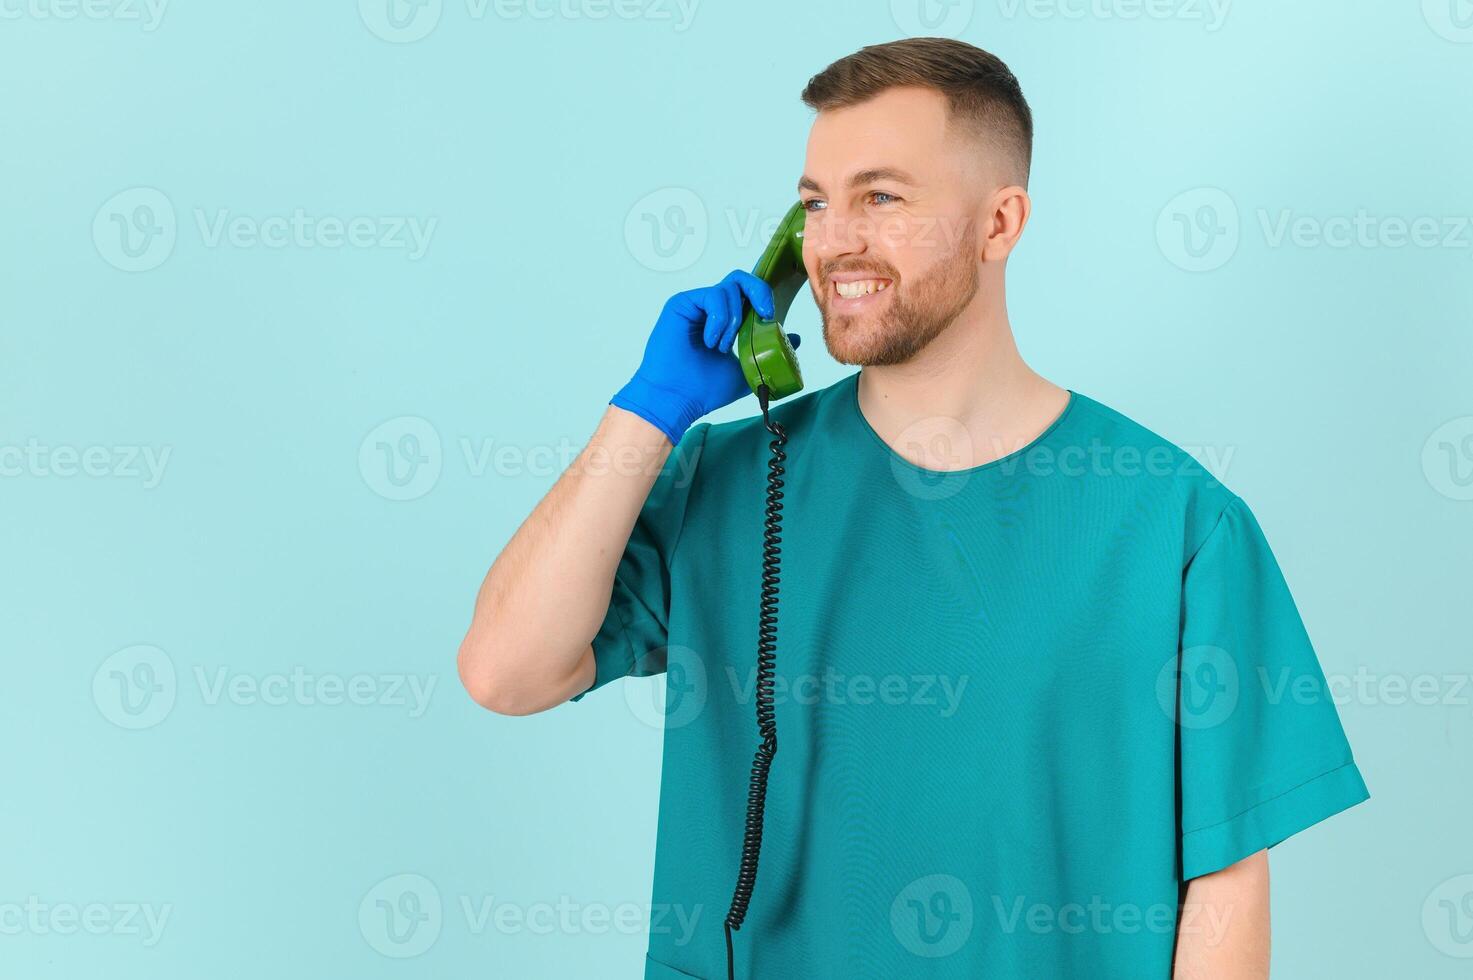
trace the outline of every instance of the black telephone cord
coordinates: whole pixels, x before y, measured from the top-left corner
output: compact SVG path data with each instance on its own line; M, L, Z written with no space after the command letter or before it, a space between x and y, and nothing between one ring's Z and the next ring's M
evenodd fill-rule
M757 391L765 426L772 435L766 496L755 697L758 729L761 740L752 763L739 872L730 908L724 920L727 957L728 980L735 980L732 932L740 929L746 916L757 874L761 845L768 778L777 747L774 700L778 599L784 463L787 434L785 427L771 419L768 409L770 392L766 384L760 384Z

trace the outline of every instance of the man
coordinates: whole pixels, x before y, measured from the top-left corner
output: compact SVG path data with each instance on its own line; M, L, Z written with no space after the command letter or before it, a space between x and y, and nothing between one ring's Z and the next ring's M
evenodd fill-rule
M924 38L866 47L813 77L802 97L816 111L798 191L805 210L803 259L831 355L860 372L770 407L786 431L774 758L753 900L735 948L736 974L749 977L1248 978L1268 975L1268 847L1368 796L1289 590L1249 507L1175 446L1096 401L1043 379L1019 357L1007 315L1003 272L1030 216L1031 114L1013 75L996 57L958 41ZM760 416L717 426L698 419L748 392L729 348L747 304L770 316L772 293L760 279L735 271L718 285L674 295L659 317L636 375L613 399L589 445L510 541L487 575L458 661L464 685L479 703L506 715L538 712L624 676L670 673L653 900L696 917L692 934L651 929L646 978L727 976L722 924L736 874L755 731L752 684L763 546L761 505L771 440ZM659 467L617 465L627 458L655 458Z

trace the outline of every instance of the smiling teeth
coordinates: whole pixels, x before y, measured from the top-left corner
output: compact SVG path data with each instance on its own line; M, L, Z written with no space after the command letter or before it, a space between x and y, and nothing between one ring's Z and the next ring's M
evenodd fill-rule
M888 287L888 282L884 280L863 280L850 282L836 282L835 286L839 295L844 298L856 298L883 290Z

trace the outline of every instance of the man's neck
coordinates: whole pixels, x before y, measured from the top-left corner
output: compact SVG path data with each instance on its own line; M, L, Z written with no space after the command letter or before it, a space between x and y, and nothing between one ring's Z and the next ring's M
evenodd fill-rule
M1005 309L988 312L968 310L911 361L898 365L864 367L860 373L858 399L866 420L888 445L914 464L936 470L956 470L982 465L1020 449L1036 438L1062 414L1070 393L1037 374L1025 363L1017 349Z

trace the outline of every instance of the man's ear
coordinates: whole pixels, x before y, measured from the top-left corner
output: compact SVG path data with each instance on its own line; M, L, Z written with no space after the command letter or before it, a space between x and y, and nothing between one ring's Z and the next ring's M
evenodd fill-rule
M981 260L985 262L999 262L1005 260L1011 253L1020 239L1031 212L1031 200L1026 189L1018 184L1004 186L995 191L982 206L979 218Z

